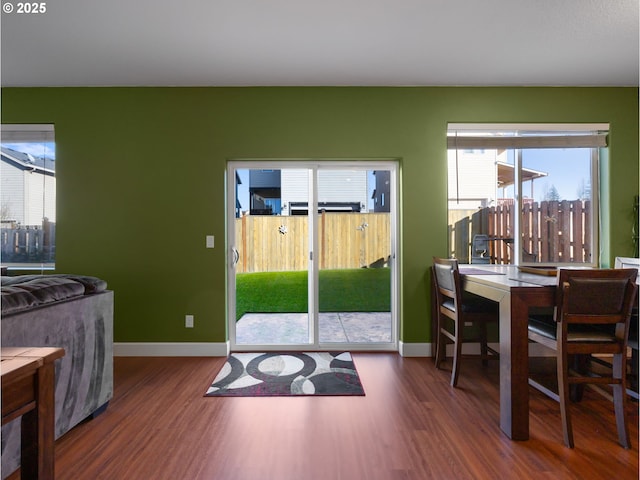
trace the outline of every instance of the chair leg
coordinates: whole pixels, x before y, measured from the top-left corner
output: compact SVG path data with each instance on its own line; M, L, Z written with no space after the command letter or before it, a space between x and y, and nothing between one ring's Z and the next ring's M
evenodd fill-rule
M581 355L577 354L570 357L569 362L573 364L573 368L579 375L584 376L588 375L590 358L590 355ZM570 387L570 398L572 402L580 402L583 398L585 386L584 384L571 384Z
M626 403L627 396L626 393L626 354L615 354L613 357L613 372L614 378L620 378L620 383L613 385L614 408L618 433L619 438L619 442L623 447L627 449L631 448L629 437L629 433L627 420Z
M568 358L566 352L559 351L557 358L557 367L558 391L563 431L564 442L567 447L572 448L574 447L572 427L569 409L569 400L570 393L569 389L568 368Z
M638 393L639 391L638 387L639 365L639 359L638 350L634 348L632 351L631 363L629 379L628 386L632 391Z
M441 323L440 315L438 315L437 320L436 346L435 363L435 367L439 370L441 362L445 359L446 346L446 342L445 337L442 332L443 325Z
M455 336L454 345L453 362L451 380L450 384L453 388L457 386L460 364L461 352L462 347L461 332L462 328L459 321L454 321L454 328Z

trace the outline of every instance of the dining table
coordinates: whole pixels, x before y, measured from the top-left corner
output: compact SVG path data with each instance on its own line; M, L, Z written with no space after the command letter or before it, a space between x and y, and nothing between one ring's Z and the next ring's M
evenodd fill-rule
M1 347L0 352L0 363L2 407L2 426L14 420L21 419L20 431L21 435L21 448L20 479L51 480L55 479L55 456L54 452L55 430L55 367L54 362L65 354L64 348L46 347Z
M531 308L540 307L552 307L555 302L555 297L557 278L552 270L540 270L538 274L522 271L517 265L459 265L464 290L497 302L499 306L499 352L500 428L511 440L529 440L529 385L528 316Z

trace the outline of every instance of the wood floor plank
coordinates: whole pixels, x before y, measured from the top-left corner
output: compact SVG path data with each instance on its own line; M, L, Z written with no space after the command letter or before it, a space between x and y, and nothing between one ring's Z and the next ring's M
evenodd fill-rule
M618 445L612 404L595 393L586 392L584 400L572 409L576 449L570 450L563 445L558 404L531 389L531 439L526 442L512 442L499 429L498 363L485 368L472 360L463 365L458 390L449 387L449 372L434 369L432 358L405 358L389 353L353 353L366 393L364 397L242 398L202 397L225 358L115 358L115 395L106 413L77 427L56 442L56 476L58 480L106 479L265 480L315 480L336 479L397 480L513 478L525 479L564 478L610 479L613 471L617 480L638 479L638 403L628 402L632 449L626 450Z

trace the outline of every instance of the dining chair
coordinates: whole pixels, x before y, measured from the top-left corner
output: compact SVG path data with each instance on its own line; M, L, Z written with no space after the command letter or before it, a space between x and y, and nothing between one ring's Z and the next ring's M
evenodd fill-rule
M446 356L446 343L453 343L453 360L450 383L452 387L457 387L461 357L481 358L486 366L489 358L498 358L498 352L488 345L487 324L498 321L498 307L497 303L462 290L458 260L433 257L433 277L437 317L435 366L439 369ZM462 354L462 343L479 342L481 351L480 355ZM478 335L471 337L465 334L465 326L476 326Z
M630 321L628 340L628 346L631 351L630 368L630 373L628 376L627 393L635 399L640 399L638 382L639 378L640 362L640 357L639 352L640 346L639 329L640 331L639 300L636 294ZM640 259L636 258L622 257L615 257L615 268L635 268L640 274Z
M570 448L574 447L573 433L569 408L570 398L570 386L583 386L587 384L612 385L613 399L619 442L624 448L630 448L626 411L626 354L630 315L636 291L635 281L637 274L636 269L589 269L579 270L561 269L558 274L558 285L556 291L556 303L553 316L531 315L528 324L528 337L530 341L539 343L553 350L556 356L558 388L557 393L530 377L530 385L560 403L560 409L564 442ZM592 375L583 369L589 362L576 362L582 367L577 372L568 365L575 358L584 358L596 354L613 354L612 370L606 375Z
M631 313L627 345L628 349L631 353L630 359L627 355L627 394L637 400L640 399L638 384L639 370L640 370L639 355L640 344L639 339L639 330L640 324L638 302L638 297L636 294ZM640 259L627 257L616 257L615 260L614 268L633 268L640 272ZM609 356L600 356L596 357L591 357L589 361L594 362L607 368L612 368L612 363ZM594 388L601 393L604 393L598 387ZM604 395L610 398L610 395Z

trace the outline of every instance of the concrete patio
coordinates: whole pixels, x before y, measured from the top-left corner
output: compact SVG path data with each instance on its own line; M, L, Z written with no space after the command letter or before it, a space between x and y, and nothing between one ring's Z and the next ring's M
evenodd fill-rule
M319 343L355 343L359 344L374 343L390 343L392 339L391 314L387 312L333 312L319 314ZM283 345L308 343L308 315L304 313L250 313L240 318L236 325L236 344L253 345L274 344Z

